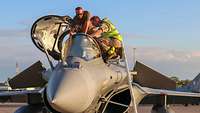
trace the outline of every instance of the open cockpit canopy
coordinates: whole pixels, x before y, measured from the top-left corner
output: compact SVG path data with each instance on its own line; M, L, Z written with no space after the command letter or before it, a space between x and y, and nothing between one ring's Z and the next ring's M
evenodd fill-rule
M44 52L44 48L48 51L49 55L50 55L56 60L63 60L69 56L74 57L78 57L82 58L86 60L90 60L100 56L100 51L98 43L92 38L88 35L84 34L76 34L69 38L68 34L71 28L72 24L72 20L69 16L65 16L49 15L39 18L33 25L31 31L31 37L33 42L36 46L38 48L43 52Z
M68 16L61 16L53 15L49 15L39 18L33 25L31 31L31 37L33 42L36 46L38 48L42 51L44 52L44 47L55 60L59 60L61 57L62 44L63 40L63 36L61 35L65 35L68 34L70 29L71 29L72 19Z

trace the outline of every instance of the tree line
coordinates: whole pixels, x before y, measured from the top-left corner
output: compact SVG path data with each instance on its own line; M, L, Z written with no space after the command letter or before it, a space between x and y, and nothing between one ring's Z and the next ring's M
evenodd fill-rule
M181 87L186 85L192 81L188 79L182 80L181 80L177 77L173 76L169 78L173 80L176 82L176 87Z

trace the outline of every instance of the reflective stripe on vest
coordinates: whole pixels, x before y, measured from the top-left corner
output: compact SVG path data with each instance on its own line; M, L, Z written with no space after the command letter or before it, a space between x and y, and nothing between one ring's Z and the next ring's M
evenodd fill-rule
M102 20L104 24L105 23L109 28L109 31L105 33L102 34L103 37L115 38L119 40L120 41L122 41L122 37L119 33L117 29L115 27L110 21L110 20L107 19L109 18L105 18Z

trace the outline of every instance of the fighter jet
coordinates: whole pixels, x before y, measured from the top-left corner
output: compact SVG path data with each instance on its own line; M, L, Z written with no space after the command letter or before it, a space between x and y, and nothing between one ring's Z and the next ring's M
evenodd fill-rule
M98 42L87 34L79 33L72 36L68 34L71 28L72 20L69 16L64 17L55 15L49 15L39 18L33 25L31 31L31 38L36 47L46 54L51 69L43 70L43 79L47 82L39 88L32 90L16 90L0 92L0 102L18 102L16 98L25 98L26 105L17 109L15 113L137 113L137 108L139 104L153 104L154 106L152 110L156 113L160 113L159 109L164 109L162 113L170 113L169 107L166 105L173 104L190 104L195 102L200 103L200 93L179 92L170 90L159 89L155 89L147 87L141 87L140 84L133 82L133 78L128 68L128 64L125 52L122 59L112 59L105 63L102 57L102 53ZM30 81L33 77L29 77Z

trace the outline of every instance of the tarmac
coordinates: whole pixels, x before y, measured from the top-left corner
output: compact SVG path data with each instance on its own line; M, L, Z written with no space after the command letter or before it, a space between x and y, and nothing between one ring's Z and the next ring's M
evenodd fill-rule
M20 107L21 106L25 105L26 104L18 103L3 103L5 104L0 103L0 113L14 113L16 109Z
M187 106L187 107L183 105L172 105L170 106L172 110L176 113L200 113L200 105L192 105L194 106L191 105ZM151 108L153 107L149 105L145 105L143 106L139 106L138 111L140 113L151 113Z
M179 105L171 105L171 107L175 112L176 113L200 113L200 105L193 105L195 106L190 105L186 107L187 106ZM15 113L13 112L21 106L25 105L26 104L12 103L7 103L3 104L0 104L0 113ZM153 106L147 105L141 105L143 106L139 106L138 111L138 113L151 113L150 110L151 112L151 107Z

